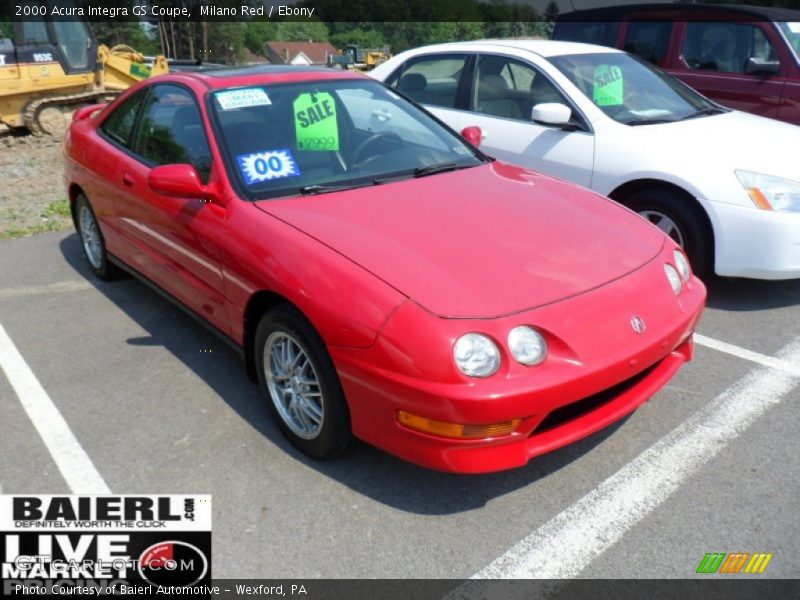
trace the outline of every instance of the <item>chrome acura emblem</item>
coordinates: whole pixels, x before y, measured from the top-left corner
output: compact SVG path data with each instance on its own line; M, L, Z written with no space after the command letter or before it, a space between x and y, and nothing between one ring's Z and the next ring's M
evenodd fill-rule
M638 334L644 333L646 329L646 325L644 321L641 317L635 315L631 318L630 322L632 329Z

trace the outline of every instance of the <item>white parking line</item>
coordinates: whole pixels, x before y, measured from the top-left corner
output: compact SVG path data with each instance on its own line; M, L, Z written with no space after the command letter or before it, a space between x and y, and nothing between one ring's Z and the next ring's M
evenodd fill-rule
M24 409L43 441L59 470L74 494L109 494L110 490L77 440L59 411L23 358L0 323L0 364Z
M518 543L475 575L472 579L493 578L527 578L562 579L575 577L595 558L613 545L631 528L667 499L682 483L700 469L773 406L779 403L800 381L795 376L800 366L800 337L779 352L781 364L791 365L794 375L783 369L756 369L718 396L707 405L596 488ZM467 583L449 597L456 598L482 590Z
M729 354L773 369L781 370L794 375L800 377L800 365L794 365L784 360L755 352L724 342L695 333L693 338L697 344Z

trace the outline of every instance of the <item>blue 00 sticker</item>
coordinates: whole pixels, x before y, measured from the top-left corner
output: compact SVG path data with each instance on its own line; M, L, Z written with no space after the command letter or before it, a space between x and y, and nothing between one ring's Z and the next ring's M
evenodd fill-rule
M237 161L241 172L247 185L264 182L274 179L298 176L301 174L299 167L289 149L279 149L237 156Z

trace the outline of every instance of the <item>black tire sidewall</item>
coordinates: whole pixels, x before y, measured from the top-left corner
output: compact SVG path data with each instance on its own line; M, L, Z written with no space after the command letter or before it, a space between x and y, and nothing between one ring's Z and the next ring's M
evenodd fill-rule
M300 312L290 306L279 306L267 312L260 321L256 331L254 353L259 386L262 394L277 425L286 438L296 447L309 456L320 459L337 456L346 450L352 438L348 407L334 365L320 336ZM324 412L322 429L316 437L310 440L299 437L285 423L275 406L267 385L264 369L264 354L266 339L274 332L282 332L288 334L298 342L310 360L318 379L323 399Z
M79 194L75 201L74 214L74 221L77 232L81 242L81 248L87 264L94 275L102 280L109 280L114 278L117 274L117 269L109 260L104 238L94 211L88 199L84 194ZM84 234L80 222L80 211L82 206L86 207L96 224L101 244L101 262L100 267L95 267L90 261L85 248L83 237Z
M649 211L659 212L667 216L675 222L679 229L684 240L684 251L688 257L694 271L698 276L705 277L709 276L713 273L714 263L713 234L709 229L700 208L678 194L665 190L646 190L632 195L624 202L625 206L638 213Z

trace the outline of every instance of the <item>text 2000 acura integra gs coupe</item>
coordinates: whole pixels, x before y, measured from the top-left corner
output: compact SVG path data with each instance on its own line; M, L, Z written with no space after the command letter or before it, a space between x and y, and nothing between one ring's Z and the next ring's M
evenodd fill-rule
M585 189L489 159L424 111L382 85L359 74L271 66L259 69L226 69L158 77L133 87L109 106L80 109L66 140L66 178L74 219L91 269L101 278L111 278L120 267L146 279L240 347L282 431L301 450L319 459L341 453L353 435L410 461L446 471L485 472L523 465L531 458L581 438L622 418L659 390L693 354L692 336L706 293L675 243L641 217Z

